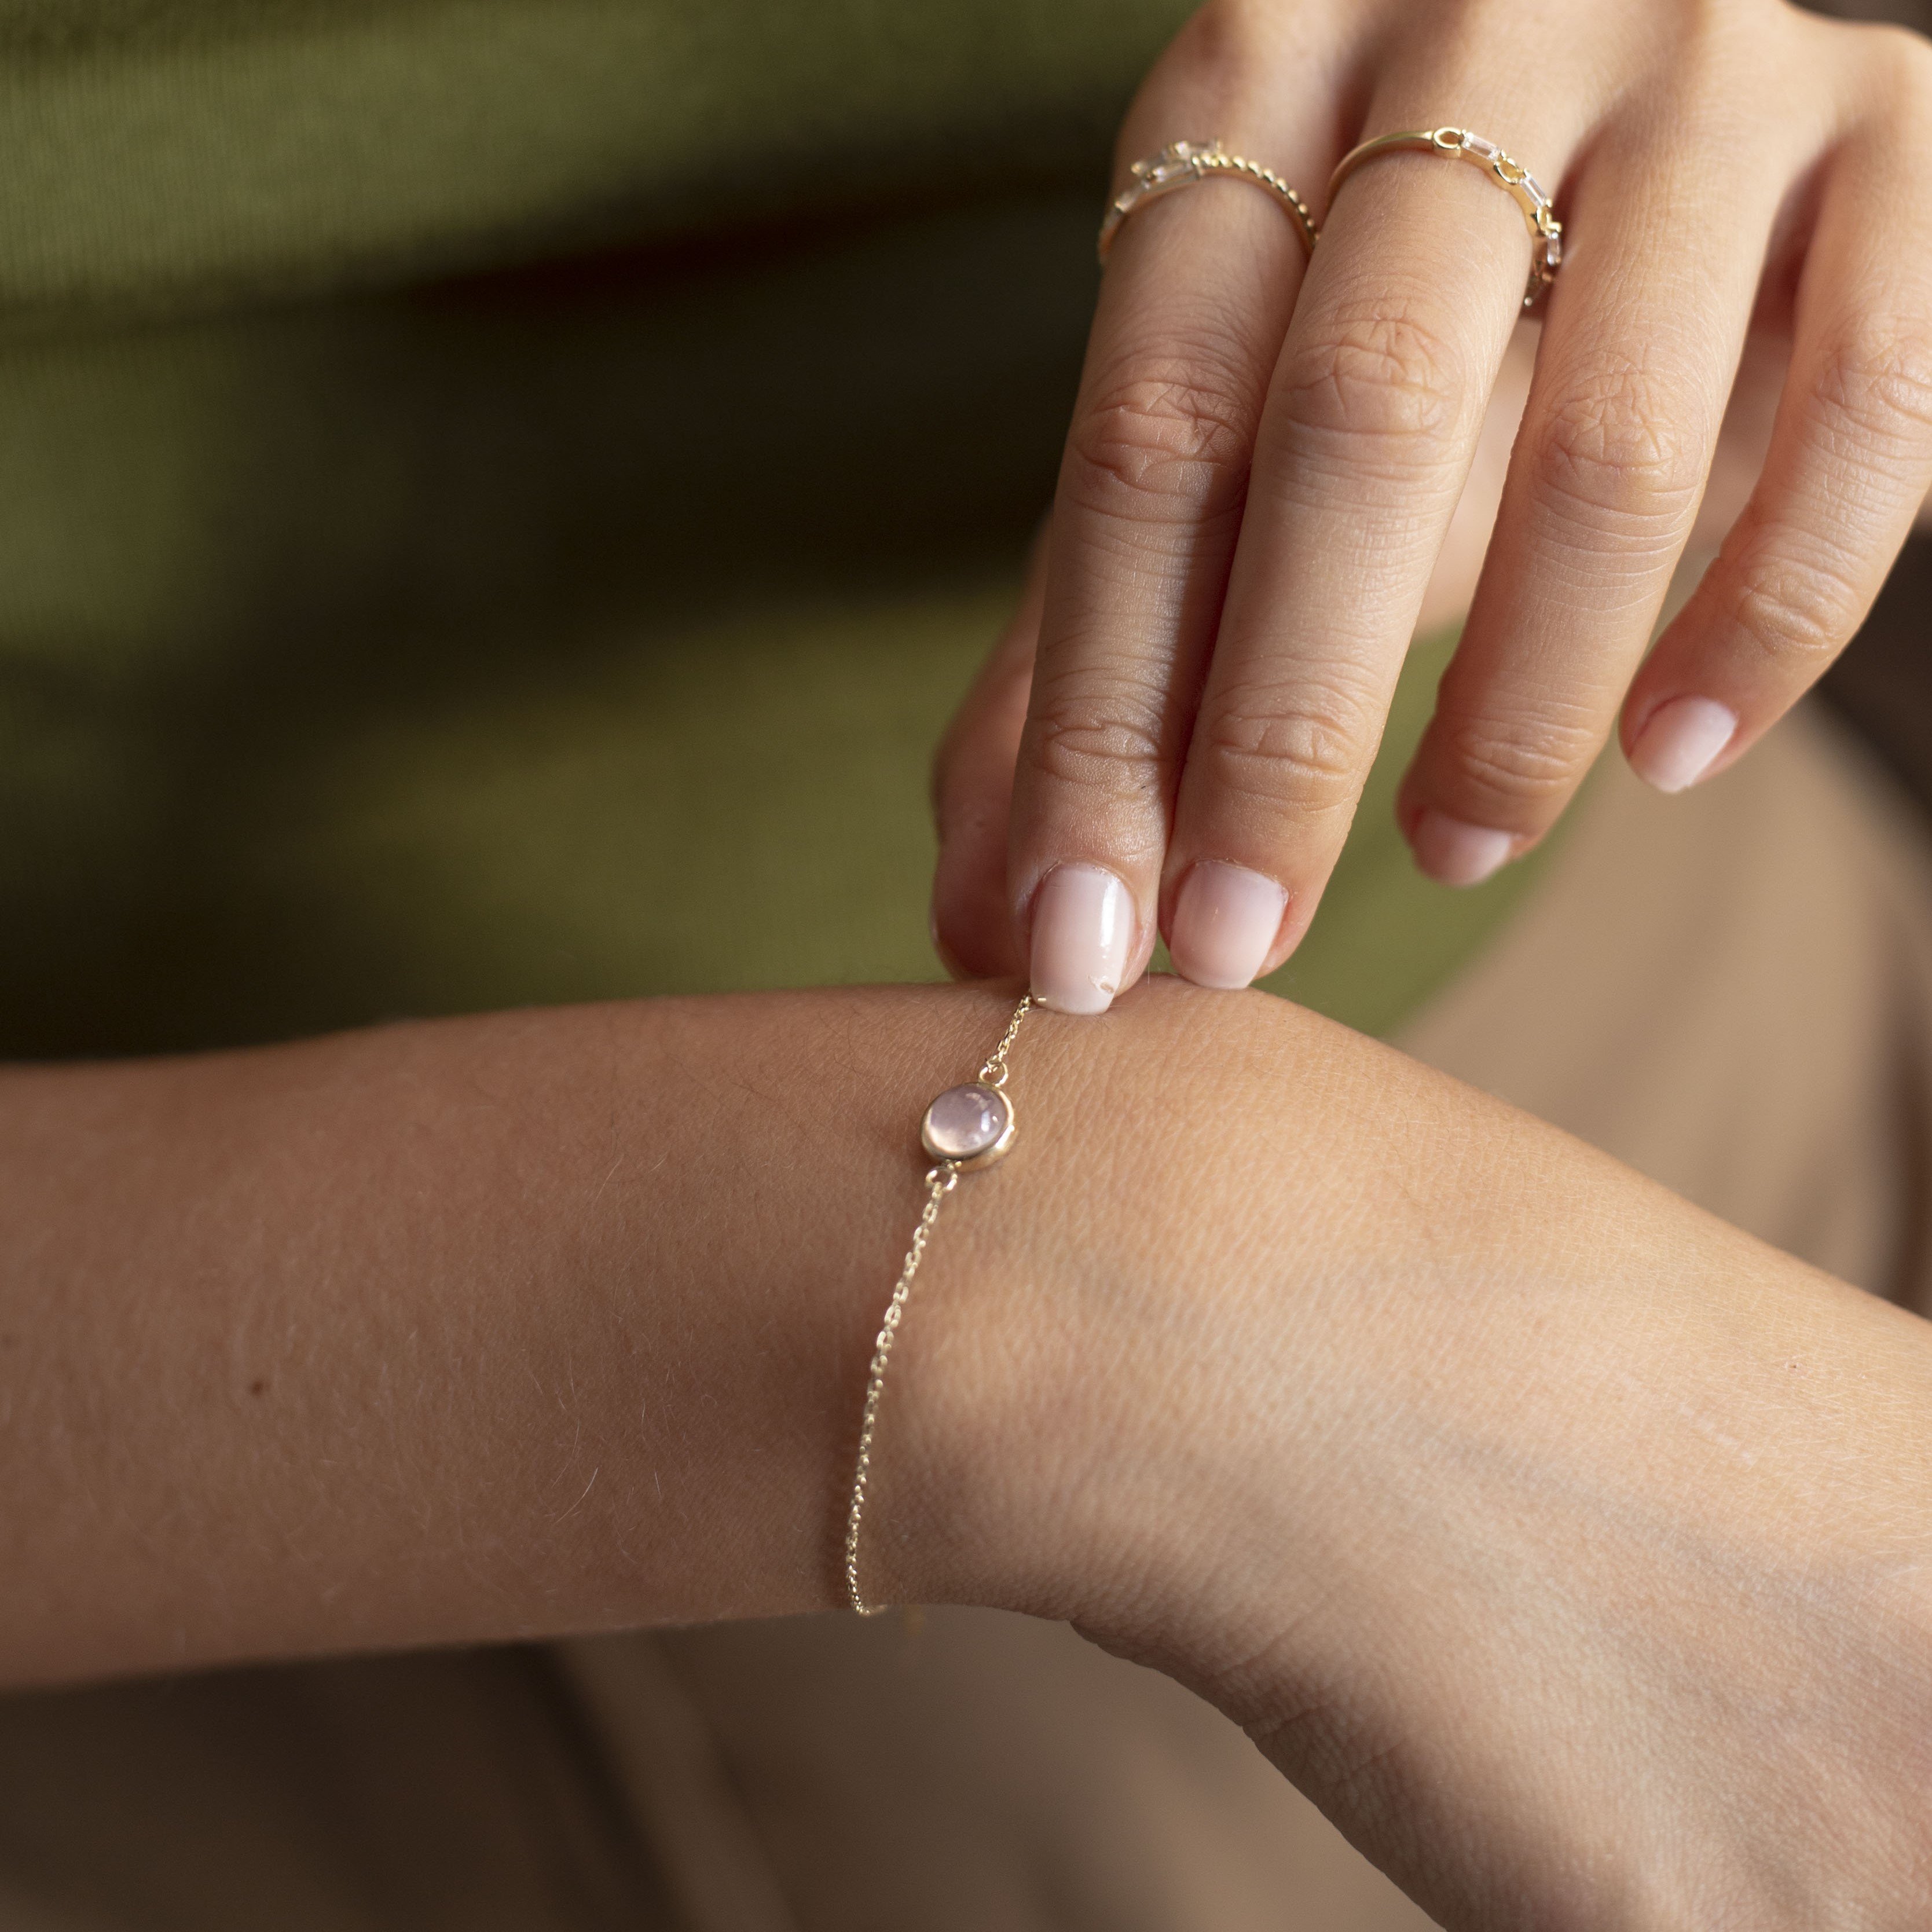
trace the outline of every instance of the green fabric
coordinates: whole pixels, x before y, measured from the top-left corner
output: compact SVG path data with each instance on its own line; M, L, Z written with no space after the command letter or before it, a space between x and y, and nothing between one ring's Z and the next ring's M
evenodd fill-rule
M0 26L0 302L10 311L187 302L477 266L851 204L984 194L1020 182L1101 178L1111 129L1135 80L1191 8L1184 0L3 0Z
M0 41L40 117L2 123L20 154L1 216L15 326L0 339L0 1051L41 1055L182 1048L265 1039L386 1017L616 994L929 976L926 767L932 743L1009 605L1023 544L1048 495L1096 282L1090 248L1105 128L1174 10L976 0L933 15L852 4L813 10L760 6L176 4L0 10ZM1441 665L1441 648L1415 654L1369 801L1312 936L1276 986L1362 1027L1390 1025L1482 943L1528 874L1456 896L1419 881L1389 820L1389 794ZM814 164L784 181L811 219L740 232L770 182L689 140L700 124ZM430 267L472 257L500 266L437 280ZM604 225L646 244L584 250Z
M1453 632L1412 645L1391 710L1383 745L1368 781L1349 840L1307 938L1283 969L1262 982L1264 987L1368 1033L1386 1034L1396 1027L1478 952L1540 877L1552 844L1474 889L1450 889L1433 884L1417 872L1394 819L1395 796L1400 779L1432 710L1436 688L1457 639Z

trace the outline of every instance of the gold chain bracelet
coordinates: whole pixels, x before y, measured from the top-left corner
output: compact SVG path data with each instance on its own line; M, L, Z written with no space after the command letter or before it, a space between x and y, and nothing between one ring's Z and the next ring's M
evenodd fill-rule
M925 1175L926 1199L875 1341L869 1370L844 1546L844 1577L849 1605L860 1616L873 1616L886 1606L866 1602L859 1582L859 1552L876 1424L891 1352L929 1236L944 1201L956 1186L960 1174L990 1166L1004 1156L1013 1144L1017 1124L1012 1100L1006 1094L1007 1056L1033 1002L1030 994L1022 997L999 1042L973 1082L947 1089L927 1109L920 1128L921 1144L934 1162Z

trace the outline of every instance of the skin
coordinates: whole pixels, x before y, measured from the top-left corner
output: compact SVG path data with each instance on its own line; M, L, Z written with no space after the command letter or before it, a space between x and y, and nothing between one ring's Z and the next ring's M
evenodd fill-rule
M1016 1054L1022 1150L950 1202L889 1398L866 1552L874 1593L1062 1616L1210 1696L1449 1928L1918 1928L1932 1918L1932 1330L1731 1231L1553 1131L1290 1006L1159 982L1090 1028L1044 1016ZM18 1685L349 1649L528 1636L830 1607L863 1364L918 1196L908 1124L997 1036L1012 990L861 990L496 1016L188 1060L0 1075L0 1679ZM1123 135L1123 160L1206 128L1315 182L1358 134L1457 112L1558 179L1576 249L1552 299L1463 646L1403 797L1412 832L1433 811L1533 844L1620 716L1626 750L1673 698L1709 695L1740 719L1719 769L1787 707L1856 625L1932 476L1927 175L1932 89L1924 44L1747 4L1656 0L1553 20L1534 4L1290 8L1245 0L1204 12L1152 79ZM1114 869L1135 902L1134 970L1202 860L1260 868L1287 889L1272 964L1312 917L1478 449L1528 250L1513 210L1468 170L1381 163L1351 182L1306 283L1280 214L1250 192L1190 191L1129 224L1107 281L1052 534L1024 610L955 730L941 769L940 938L969 970L1015 963L1040 879L1070 860ZM1705 490L1720 418L1774 394L1730 538L1690 606L1636 668Z
M1733 1232L1555 1131L1291 1006L1156 980L1097 1022L1030 1018L1012 1057L1020 1146L948 1202L887 1394L863 1561L876 1597L984 1603L1065 1617L1213 1698L1448 1928L1906 1928L1932 1916L1932 1330ZM354 1648L504 1637L829 1607L869 1340L920 1196L909 1124L998 1037L1011 988L859 990L651 1004L414 1025L244 1054L5 1075L0 1108L0 1675L20 1684Z
M1426 871L1468 884L1472 831L1494 865L1530 849L1552 825L1612 730L1641 771L1666 782L1648 729L1671 705L1694 698L1736 722L1698 776L1732 764L1808 688L1858 626L1932 483L1932 44L1903 30L1827 22L1771 0L1642 0L1616 7L1210 0L1150 75L1121 131L1116 174L1176 137L1212 134L1298 182L1318 210L1336 160L1366 136L1458 118L1528 164L1555 191L1570 253L1540 314L1540 338L1463 638L1401 794L1398 815ZM1203 184L1142 208L1122 227L1105 280L1057 496L1024 706L1016 645L962 716L942 799L935 925L946 954L968 973L1040 968L1040 891L1058 866L1100 866L1124 883L1133 928L1124 984L1144 968L1159 929L1190 970L1183 897L1197 866L1240 867L1282 904L1252 968L1273 970L1305 934L1349 826L1406 650L1444 560L1472 474L1509 347L1530 251L1516 206L1468 164L1411 153L1364 165L1337 191L1308 265L1282 212L1251 188ZM1718 553L1688 603L1648 650L1670 585L1702 518Z

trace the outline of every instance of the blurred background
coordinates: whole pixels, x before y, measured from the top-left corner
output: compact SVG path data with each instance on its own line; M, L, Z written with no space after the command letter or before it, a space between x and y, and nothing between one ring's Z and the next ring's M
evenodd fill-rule
M872 0L668 4L66 0L4 10L0 374L0 1050L28 1055L132 1051L258 1040L393 1016L634 993L938 975L926 932L928 749L1004 615L1028 535L1048 501L1096 277L1091 244L1112 126L1138 75L1187 10L1177 0L970 0L939 10Z

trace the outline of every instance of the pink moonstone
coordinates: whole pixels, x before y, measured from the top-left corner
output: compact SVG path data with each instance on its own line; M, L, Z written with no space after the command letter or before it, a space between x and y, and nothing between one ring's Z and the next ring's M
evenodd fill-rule
M998 1090L978 1083L970 1083L952 1088L937 1097L927 1112L921 1136L926 1149L937 1158L950 1160L968 1160L994 1147L1006 1131L1011 1117L1007 1102Z

